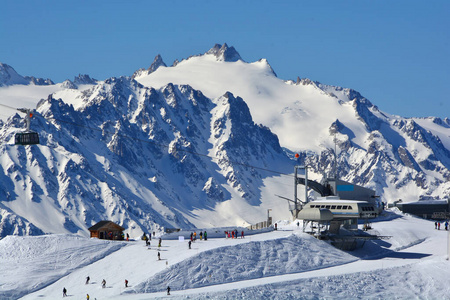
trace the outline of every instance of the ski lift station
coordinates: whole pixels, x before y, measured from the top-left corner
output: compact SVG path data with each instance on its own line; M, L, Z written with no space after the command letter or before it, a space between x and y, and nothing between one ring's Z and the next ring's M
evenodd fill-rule
M321 238L333 236L341 238L349 232L358 230L358 222L360 219L364 220L364 229L370 229L369 220L378 216L383 210L383 204L379 196L376 196L375 191L346 181L333 178L327 178L321 183L307 179L307 168L297 166L295 171L295 186L294 197L295 201L288 200L295 203L289 206L293 217L303 220L304 225L302 230L306 230L307 225L311 224L312 234ZM301 184L305 186L305 201L300 201L297 197L297 184ZM308 188L313 190L321 196L313 201L308 201ZM367 235L359 236L353 232L353 240L358 237L365 238L379 238L379 237ZM297 173L297 169L301 168L305 170L305 177L298 177ZM343 227L345 229L345 233L340 232ZM321 232L321 228L326 229Z

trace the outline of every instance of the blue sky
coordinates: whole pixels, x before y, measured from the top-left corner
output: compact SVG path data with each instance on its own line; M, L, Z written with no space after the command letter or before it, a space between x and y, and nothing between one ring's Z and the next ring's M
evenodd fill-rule
M21 75L49 78L58 83L82 73L101 80L114 76L130 75L137 69L149 66L157 54L161 54L166 64L171 65L174 60L206 52L216 43L234 46L245 61L250 62L266 57L280 79L308 78L326 84L354 88L385 112L408 117L424 117L429 116L450 117L450 1L395 1L373 0L341 1L210 1L2 1L0 3L0 62L10 64Z

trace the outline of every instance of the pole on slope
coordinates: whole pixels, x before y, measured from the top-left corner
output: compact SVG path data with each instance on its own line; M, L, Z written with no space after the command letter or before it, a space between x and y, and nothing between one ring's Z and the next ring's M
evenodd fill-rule
M449 260L450 256L450 231L449 229L447 236L447 260Z
M337 175L337 139L336 135L337 129L336 129L334 137L334 177L336 181L336 185L337 183L337 178L338 180Z
M305 169L305 203L308 203L308 188L307 190L308 186L308 173L306 163L305 161L304 171Z
M304 169L305 171L305 197L304 204L308 203L308 191L307 189L308 185L308 181L307 166L301 166L297 165L293 168L295 168L294 183L294 213L293 220L297 219L298 215L298 214L301 209L299 209L299 204L297 190L297 185L299 184L298 179L298 169Z
M294 213L293 220L296 220L297 218L298 213L297 206L298 206L297 199L297 188L298 182L297 178L298 172L298 167L297 165L293 168L295 169L294 184Z

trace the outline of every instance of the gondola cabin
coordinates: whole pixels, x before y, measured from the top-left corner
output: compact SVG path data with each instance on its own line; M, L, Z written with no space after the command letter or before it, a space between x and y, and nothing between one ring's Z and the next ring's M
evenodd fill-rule
M111 221L103 220L94 225L88 229L90 232L90 237L93 238L105 239L114 240L123 240L123 232L125 229L119 225Z
M16 133L15 138L15 145L33 145L38 144L40 143L39 138L39 136L37 132L30 131L28 132L24 132Z

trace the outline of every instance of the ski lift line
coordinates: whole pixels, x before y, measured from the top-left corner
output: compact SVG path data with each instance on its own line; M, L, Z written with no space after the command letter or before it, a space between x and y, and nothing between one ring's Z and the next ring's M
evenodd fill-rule
M18 110L18 108L13 107L6 105L0 103L0 106L3 106L9 108L9 109Z
M286 176L290 177L294 177L293 175L277 171L264 168L258 167L243 163L238 162L223 158L219 158L212 156L191 151L183 149L176 148L175 151L183 152L191 154L208 158L219 161L224 161L249 168L251 168ZM54 118L47 118L43 118L49 120L54 120L60 122L84 128L101 132L105 132L113 135L115 134L120 137L131 139L133 140L156 145L165 148L170 148L170 145L163 144L153 141L146 140L135 138L122 134L117 134L113 132L108 131L79 124Z

